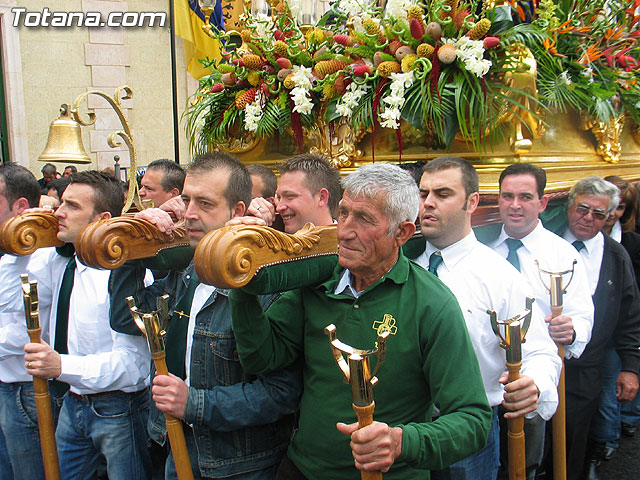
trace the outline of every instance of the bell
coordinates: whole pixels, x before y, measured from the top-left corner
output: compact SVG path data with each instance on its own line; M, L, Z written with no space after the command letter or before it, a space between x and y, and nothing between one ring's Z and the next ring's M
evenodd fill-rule
M51 123L47 145L38 160L44 162L85 163L91 164L92 161L86 152L82 141L81 128L79 124L72 118L69 105L65 104L61 108L61 116Z

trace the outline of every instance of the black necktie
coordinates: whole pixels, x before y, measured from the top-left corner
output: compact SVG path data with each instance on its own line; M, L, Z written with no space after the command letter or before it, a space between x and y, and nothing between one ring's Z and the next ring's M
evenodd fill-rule
M579 252L586 247L583 241L577 240L572 243L572 244L577 251Z
M186 291L176 305L167 330L166 343L166 361L168 370L175 375L183 379L186 377L185 366L186 345L190 311L195 291L200 282L194 272L191 278Z
M508 255L506 258L519 272L520 270L520 264L517 252L518 249L524 245L519 239L507 238L506 241L509 250Z
M68 328L70 304L70 298L73 288L76 265L75 256L72 255L69 259L64 272L57 305L56 330L54 345L54 349L60 354L68 354L68 349L67 341L68 337ZM58 381L54 381L52 386L55 396L59 398L69 389L69 385L63 382Z
M440 251L436 251L431 254L429 258L429 262L428 271L437 276L438 276L437 271L438 267L443 261L443 259Z

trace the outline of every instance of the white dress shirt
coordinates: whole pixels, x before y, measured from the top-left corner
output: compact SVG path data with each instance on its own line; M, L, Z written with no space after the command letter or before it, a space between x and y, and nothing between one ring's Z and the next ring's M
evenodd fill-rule
M613 226L611 232L609 236L613 239L617 241L619 243L621 243L622 237L622 227L620 221L618 220Z
M491 327L488 309L495 311L499 321L506 320L524 312L526 307L525 300L530 293L530 288L514 267L488 247L478 241L472 232L464 238L440 251L443 260L437 271L439 277L451 290L459 302L478 359L488 400L492 407L503 402L504 388L498 381L502 373L506 371L506 355ZM533 418L536 412L545 420L551 418L557 407L557 385L561 364L555 345L547 333L542 313L534 304L531 322L525 341L522 345L522 374L532 378L540 392L537 411L526 415ZM438 250L427 241L426 251L415 261L427 269L430 255Z
M563 284L567 291L563 298L563 314L571 317L576 337L573 343L565 346L565 358L580 357L591 337L591 332L593 325L593 305L585 265L582 258L570 243L543 227L539 220L537 225L533 231L521 239L523 246L519 248L517 252L522 274L533 288L532 292L536 299L536 303L547 316L550 312L549 275L539 274L537 261L541 269L551 272L558 272L572 270L573 261L576 260L572 282L566 286L571 274L563 276ZM501 257L506 258L508 254L508 247L505 241L509 238L503 227L500 236L491 246Z
M598 232L593 238L584 241L585 248L581 249L580 253L585 265L591 295L595 294L599 278L600 270L602 262L604 249L604 233ZM572 243L577 240L576 238L568 228L563 237L566 240L570 243Z
M116 332L110 328L108 284L110 271L91 268L84 265L76 257L76 268L74 274L74 284L70 299L68 333L68 354L61 354L61 374L57 379L69 384L72 392L78 394L92 394L116 390L127 392L136 392L149 385L150 364L151 358L146 339L142 336L134 336ZM59 255L54 251L49 258L49 275L48 282L53 291L50 327L50 337L53 343L55 336L58 296L68 258Z
M27 373L24 360L24 346L30 342L27 329L20 275L25 273L29 274L29 280L38 282L40 325L42 330L41 335L42 340L49 343L49 324L51 297L42 281L48 268L47 259L53 248L43 248L35 251L32 255L16 256L5 254L0 260L0 381L5 383L26 382L32 381L33 377Z
M185 381L187 385L190 385L190 370L192 346L197 314L198 314L212 294L216 291L216 287L201 283L196 287L192 301L189 318L186 343L185 366Z

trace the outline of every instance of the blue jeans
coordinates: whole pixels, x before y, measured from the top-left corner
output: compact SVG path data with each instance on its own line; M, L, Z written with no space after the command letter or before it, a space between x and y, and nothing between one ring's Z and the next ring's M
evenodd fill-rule
M616 396L616 384L617 378L621 370L621 363L618 354L614 349L610 349L605 354L602 366L602 389L600 393L598 408L592 419L589 434L590 440L597 443L607 443L607 445L617 448L617 441L620 437L621 433L621 415L620 404Z
M146 425L148 414L149 392L145 389L135 393L114 392L78 397L69 392L65 398L56 432L61 478L79 480L91 479L95 477L100 455L105 457L107 464L107 472L110 480L142 480L151 478L151 465Z
M9 478L29 480L39 478L44 478L44 473L37 418L34 388L32 382L0 383L0 430L3 435L9 460L17 468L13 468L13 476L4 474L5 467L4 462L0 461L0 471L2 479ZM55 400L51 393L54 423L57 419L60 402Z
M0 478L9 480L13 478L13 473L8 453L5 438L1 426L0 427Z
M621 407L621 421L626 424L636 426L640 423L640 394L637 394L633 400L627 403L623 403Z
M203 480L210 477L203 477L200 472L197 459L198 450L193 435L193 429L183 424L187 450L189 453L190 461L194 480ZM275 480L279 463L276 464L271 466L254 471L246 473L225 477L231 480ZM165 480L174 480L178 479L172 452L170 452L166 462L165 473Z
M494 407L491 427L485 448L477 453L459 461L442 470L435 471L431 471L431 480L495 480L497 476L500 463L500 438L498 422L498 408Z

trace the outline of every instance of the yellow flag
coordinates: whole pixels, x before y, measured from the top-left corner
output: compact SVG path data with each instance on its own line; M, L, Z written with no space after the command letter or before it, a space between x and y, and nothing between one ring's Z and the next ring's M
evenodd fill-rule
M175 33L184 40L185 57L187 65L187 69L194 78L199 79L211 72L206 68L197 60L206 58L219 60L221 58L220 45L218 41L208 36L201 28L205 23L202 17L199 9L197 0L175 0L174 7L175 19ZM218 0L219 5L222 0ZM215 17L216 13L212 16Z

